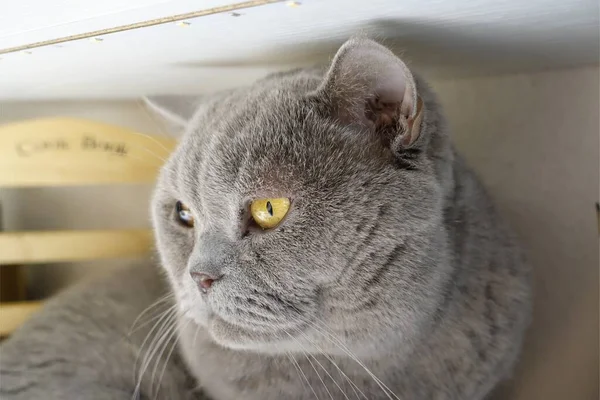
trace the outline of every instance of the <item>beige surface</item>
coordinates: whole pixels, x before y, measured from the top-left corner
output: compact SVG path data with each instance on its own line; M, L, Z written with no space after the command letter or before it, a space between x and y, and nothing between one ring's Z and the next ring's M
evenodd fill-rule
M16 263L23 264L58 262L66 262L88 260L127 257L143 256L149 253L153 247L153 235L151 230L127 230L84 230L62 231L28 232L0 232L0 265Z
M536 293L534 318L519 371L513 386L502 398L520 400L598 400L598 325L598 255L598 236L595 204L599 195L599 68L588 68L536 74L436 82L435 87L441 95L458 145L487 185L501 208L512 221L526 248L535 270Z
M38 309L42 304L38 302L16 302L14 303L9 303L3 304L0 308L0 337L8 335L18 327Z

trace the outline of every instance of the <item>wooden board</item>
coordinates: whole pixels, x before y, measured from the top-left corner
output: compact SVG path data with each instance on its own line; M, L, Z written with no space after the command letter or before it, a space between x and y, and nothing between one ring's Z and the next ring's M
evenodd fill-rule
M0 268L0 303L5 302L23 300L26 294L26 290L24 268L22 265L2 265Z
M19 301L25 299L26 292L25 277L23 266L19 265L4 265L0 270L0 302L13 301ZM4 231L2 205L0 202L0 232Z
M175 146L175 139L147 135L124 128L88 120L68 118L49 118L15 123L0 126L0 187L42 186L150 182L156 178L158 171Z
M2 303L0 306L0 336L6 336L10 334L31 316L35 312L40 308L42 303L38 302L16 302L14 303Z
M67 262L100 259L140 256L150 252L153 245L153 236L151 230L91 230L87 231L10 232L0 233L0 264L25 263Z

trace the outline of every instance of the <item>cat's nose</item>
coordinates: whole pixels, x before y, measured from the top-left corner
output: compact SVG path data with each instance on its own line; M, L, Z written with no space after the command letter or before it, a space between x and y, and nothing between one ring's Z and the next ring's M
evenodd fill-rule
M221 277L212 276L204 273L194 272L190 272L191 277L195 281L202 292L206 293L210 289L214 282Z

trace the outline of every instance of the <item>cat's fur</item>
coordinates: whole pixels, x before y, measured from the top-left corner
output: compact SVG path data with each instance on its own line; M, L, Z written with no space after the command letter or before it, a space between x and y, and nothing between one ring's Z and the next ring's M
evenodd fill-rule
M530 311L529 272L517 244L477 180L454 151L438 104L425 83L414 77L400 60L380 45L364 39L353 39L344 45L325 74L317 69L273 75L249 87L220 94L202 102L192 115L184 109L168 110L180 120L190 120L185 136L163 170L156 189L152 209L159 254L176 301L182 365L177 354L168 363L158 399L201 395L190 391L189 372L207 396L215 400L326 399L484 399L498 382L508 377L519 352ZM101 398L127 399L131 394L132 369L141 338L126 339L124 333L139 312L162 292L152 272L131 270L86 290L85 286L58 300L1 347L2 399ZM252 198L290 197L293 205L281 226L264 232L251 226L247 209ZM175 204L179 199L189 206L197 221L194 229L185 228L176 221ZM199 290L189 272L200 272L220 277L205 295ZM153 394L150 380L141 386L144 395Z

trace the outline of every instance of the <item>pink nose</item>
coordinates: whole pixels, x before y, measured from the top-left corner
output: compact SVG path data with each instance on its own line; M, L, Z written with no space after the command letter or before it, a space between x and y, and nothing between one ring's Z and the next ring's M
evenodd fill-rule
M203 273L193 272L190 273L190 274L192 278L197 284L199 286L200 290L206 293L207 291L218 278L213 277Z

